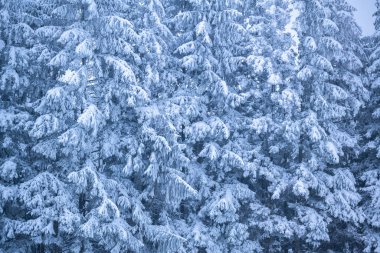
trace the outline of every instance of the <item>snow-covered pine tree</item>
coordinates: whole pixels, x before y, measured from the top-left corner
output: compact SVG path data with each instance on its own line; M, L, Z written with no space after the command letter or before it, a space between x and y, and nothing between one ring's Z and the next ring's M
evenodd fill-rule
M379 184L377 138L379 36L374 34L369 69L373 97L366 113L373 115L366 129L368 144L362 156L367 156L361 178L364 183L363 213L358 204L361 199L356 189L356 180L350 166L357 151L355 116L367 94L360 79L362 54L358 29L352 17L352 7L342 0L49 0L0 0L0 174L0 252L269 252L362 251L356 226L367 216L363 234L367 252L379 249Z
M127 153L128 161L124 168L126 175L141 193L140 197L143 201L144 206L134 208L134 217L144 228L144 233L146 237L145 245L148 252L184 252L183 244L186 239L179 234L176 224L182 220L181 213L181 205L183 200L197 196L197 192L187 181L187 175L186 168L190 160L185 153L185 146L180 143L183 132L180 107L175 97L185 77L179 68L179 60L172 56L174 37L164 22L166 18L164 3L158 0L145 0L140 6L136 6L135 12L141 13L141 19L135 19L139 33L141 43L138 49L142 59L141 68L142 72L140 79L142 84L149 92L150 102L136 109L136 120L135 133L128 136L128 140L134 148L130 148ZM145 208L148 217L140 216Z
M0 140L1 144L0 159L0 225L1 229L0 236L1 249L7 252L44 252L44 242L48 241L54 251L60 243L59 239L52 236L56 228L55 226L56 210L65 205L69 206L69 200L61 182L40 164L31 150L34 144L28 134L33 124L33 102L40 98L47 89L49 72L48 68L44 66L47 53L46 48L38 39L36 32L43 24L45 10L33 1L0 1L0 7L1 27L0 54L2 66L0 72Z
M295 117L300 109L300 88L295 76L298 61L297 57L299 42L296 23L297 11L293 1L282 1L262 0L253 2L249 9L250 13L247 22L250 34L250 51L247 58L247 68L244 73L244 86L253 96L244 107L244 115L246 119L246 140L250 151L247 155L254 169L248 176L255 180L251 180L251 187L256 193L257 202L252 206L253 210L250 216L250 222L254 236L258 238L265 252L285 251L290 249L294 239L298 235L299 227L290 217L291 209L287 204L291 196L284 193L290 180L293 168L294 154L298 151L294 144L298 136L288 130L295 125Z
M85 252L137 250L143 246L141 240L135 237L137 228L127 222L129 211L128 202L139 206L138 193L127 184L119 184L120 170L121 164L128 160L122 155L128 144L125 138L120 138L134 126L126 123L133 114L134 106L143 103L148 99L147 92L137 84L136 73L141 60L135 52L139 37L132 24L127 18L130 6L124 1L49 1L50 16L46 21L47 25L36 32L42 37L50 40L50 49L55 51L48 63L55 84L46 93L35 110L39 115L29 133L36 141L33 151L39 155L41 165L49 165L53 167L54 175L65 181L66 185L64 192L70 196L72 207L69 200L63 210L54 210L59 214L56 222L57 230L56 235L63 238L60 244L61 250L69 250ZM42 7L47 4L41 0Z
M299 224L299 238L294 241L294 250L301 251L319 246L321 242L326 242L318 248L324 251L328 250L339 251L345 248L351 250L358 249L356 230L357 226L364 220L364 214L358 206L361 198L356 189L356 180L349 165L358 152L358 137L355 131L356 126L355 117L368 95L361 79L363 65L360 59L362 52L360 45L360 30L355 22L352 13L354 9L345 0L330 1L315 0L311 1L297 1L299 6L299 34L300 42L299 57L300 63L297 77L302 87L301 100L301 110L295 117L295 124L286 131L298 137L294 140L298 150L293 162L294 172L286 191L294 196L287 202L293 212L291 218Z
M269 207L269 211L278 216L281 220L278 224L284 224L283 236L284 240L273 234L266 241L272 251L291 250L298 252L321 250L340 250L345 247L352 248L358 247L355 233L357 225L363 221L363 213L357 206L361 198L356 189L356 181L348 166L358 149L354 118L367 94L361 81L362 67L359 56L363 55L359 40L360 32L352 16L353 8L344 1L324 1L289 1L287 5L290 15L290 23L284 28L292 37L293 46L288 44L281 45L277 40L268 44L283 50L287 48L284 59L291 59L291 64L287 66L286 62L278 64L274 69L280 85L273 93L267 92L267 103L259 111L263 116L253 120L252 126L257 134L252 137L261 140L262 144L255 155L261 177L256 185L263 202ZM262 1L267 3L269 13L275 13L276 6L267 1ZM269 73L270 67L265 67L265 71ZM275 17L276 22L282 19ZM270 59L276 59L275 55Z
M249 226L246 221L249 213L249 203L254 202L254 193L244 181L244 173L249 170L249 166L244 160L240 141L242 136L242 119L239 109L249 95L241 92L238 77L240 69L244 67L245 56L248 51L246 47L248 43L248 33L244 26L244 13L245 1L236 0L218 1L189 1L185 0L172 3L173 8L169 11L173 16L171 21L174 31L178 36L177 40L178 46L175 53L181 61L181 66L186 76L180 89L172 99L179 107L179 113L183 131L181 143L186 144L186 153L190 159L189 164L185 168L189 176L190 182L198 192L198 200L185 201L182 205L183 222L179 224L180 230L187 240L186 245L187 252L253 252L260 251L260 246L249 232Z
M365 142L364 149L359 161L359 172L362 174L360 179L364 182L363 193L364 200L363 203L363 208L366 215L366 224L364 230L364 236L363 240L366 246L365 252L380 252L380 172L379 168L380 150L380 66L380 1L376 1L376 12L374 13L375 21L375 33L367 39L368 43L369 59L367 70L371 93L371 98L363 111L363 115L361 124Z
M48 91L36 110L39 115L29 135L39 140L33 151L44 157L44 163L53 164L60 169L59 175L66 178L74 187L66 190L73 198L77 212L68 217L63 215L59 225L67 220L76 221L76 230L59 232L67 234L61 247L87 252L110 251L114 252L141 251L179 252L184 240L171 229L172 223L167 217L171 207L179 206L181 199L195 194L195 190L185 181L182 166L187 160L176 140L179 136L169 118L172 106L164 101L177 87L177 75L174 61L165 55L169 50L172 35L160 20L164 13L161 3L157 1L144 1L130 2L116 1L54 1L50 26L40 32L55 39L51 46L59 49L49 63L57 85Z

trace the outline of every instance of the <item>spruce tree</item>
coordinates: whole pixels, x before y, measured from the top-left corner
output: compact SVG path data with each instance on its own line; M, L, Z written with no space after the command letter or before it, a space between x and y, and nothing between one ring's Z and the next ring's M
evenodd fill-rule
M0 73L0 119L1 124L0 139L2 144L0 155L0 196L1 202L0 206L1 212L0 224L1 228L0 241L1 248L8 252L40 252L44 250L44 241L48 239L53 248L59 244L59 240L50 236L55 230L53 217L55 210L51 206L55 205L57 209L66 204L69 199L63 188L62 184L39 163L32 149L34 144L28 133L33 124L34 113L33 108L34 102L40 98L47 89L48 85L48 70L44 56L48 53L45 46L40 43L36 31L43 25L45 9L38 6L34 1L1 1L1 29L0 51L2 63Z
M379 126L380 110L380 74L380 2L376 0L376 12L374 13L375 21L375 33L368 38L368 42L369 60L367 70L371 93L371 98L367 106L363 111L362 126L365 144L361 159L358 163L361 179L364 183L363 192L363 208L366 215L366 222L364 230L364 236L363 240L366 246L365 252L380 252L380 172L378 167L380 155L380 151L379 147L380 141L380 130Z
M361 199L356 187L356 180L349 165L358 153L358 137L355 131L356 126L355 117L368 95L360 76L364 67L360 59L361 51L359 38L360 31L353 18L353 8L345 1L338 1L300 1L300 12L299 17L300 27L299 32L301 44L299 54L300 64L297 76L302 88L301 103L301 110L297 117L298 125L295 129L299 139L297 143L298 151L294 166L295 171L290 186L297 202L293 207L296 215L295 220L305 228L305 233L299 237L311 246L318 246L322 241L327 242L319 248L323 250L329 249L338 251L344 248L355 249L359 247L354 239L356 227L364 220L364 214L358 206ZM305 244L296 242L298 250L302 251Z
M123 1L51 1L51 15L46 22L49 26L40 31L41 35L51 39L50 48L54 52L48 62L55 83L41 100L35 110L38 115L29 133L36 141L33 151L40 155L41 164L48 164L52 166L54 175L65 183L65 193L70 196L72 205L56 211L58 215L56 222L58 230L54 232L63 237L60 250L70 250L86 252L111 251L117 252L129 249L136 250L144 245L133 233L133 226L127 222L126 211L129 202L139 204L136 192L122 185L110 176L114 173L121 175L120 167L123 162L121 149L125 149L126 141L118 136L129 129L129 125L114 124L118 121L125 121L128 116L133 114L133 106L147 100L147 92L137 85L137 65L140 60L133 45L137 45L139 37L127 16L130 7Z
M371 36L368 63L360 36L360 31L353 18L353 8L344 0L24 0L18 1L0 0L0 252L315 252L375 252L379 250L379 219L378 124L379 57L379 32ZM363 85L369 79L372 99ZM377 10L375 26L378 31L380 23ZM359 146L359 140L365 142L363 151ZM362 108L365 101L369 101L367 108ZM364 73L364 60L368 67Z
M178 92L175 99L180 107L183 135L181 142L185 145L190 162L186 169L190 177L190 182L198 192L196 201L186 201L183 206L184 221L180 228L186 239L187 252L259 252L261 248L256 239L250 235L248 220L250 202L254 202L254 192L249 188L244 176L250 169L242 149L243 121L240 110L241 106L248 98L249 94L241 91L239 74L244 66L245 58L249 41L248 34L244 23L245 19L244 12L246 5L245 1L229 1L176 1L173 12L172 25L175 32L178 36L177 40L178 46L174 53L180 58L182 69L186 75L181 92Z
M246 87L252 94L252 99L245 105L246 129L246 139L251 151L249 155L250 160L253 165L253 170L250 174L251 180L251 187L256 193L257 200L250 218L254 235L258 237L264 251L273 252L289 250L300 230L298 226L292 219L292 210L288 203L292 197L288 192L288 184L293 172L294 156L297 150L294 144L298 136L290 129L297 124L295 116L300 109L301 97L300 88L295 76L298 62L297 56L299 44L296 21L297 7L292 1L267 1L255 1L254 5L250 7L249 26L251 42L251 50L247 58L247 68L245 72Z
M272 64L268 66L264 58L260 57L264 71L258 78L265 78L268 84L273 84L273 91L263 91L267 102L251 124L254 131L253 140L261 141L255 160L260 167L259 178L255 187L259 190L262 203L268 206L270 211L282 220L278 223L286 226L282 236L269 234L266 244L270 251L292 250L298 252L321 250L340 250L346 247L350 249L360 247L353 238L357 237L356 228L364 219L363 211L358 207L361 198L356 188L356 181L349 165L358 152L358 136L354 130L356 126L354 119L362 104L368 95L361 80L363 66L359 58L363 55L359 40L360 32L352 16L353 9L344 1L315 1L292 1L284 6L295 8L289 20L291 24L285 28L292 37L293 45L286 51L284 59L291 59L290 64L282 63L273 68L276 72L270 72ZM268 2L270 13L275 13L273 5ZM280 46L277 39L272 45ZM275 21L282 20L275 16Z
M56 165L60 170L59 174L66 183L68 192L74 201L74 211L62 216L62 222L73 222L76 229L69 231L61 230L65 237L63 247L86 252L110 251L114 252L137 251L145 250L150 251L171 252L180 250L184 239L172 230L166 212L172 206L177 206L181 199L193 195L195 191L185 180L180 165L188 161L182 153L182 147L176 143L178 133L167 115L168 104L164 101L176 87L175 61L166 56L170 45L171 34L160 21L163 11L160 1L140 1L133 3L122 1L56 1L50 21L52 25L46 32L58 36L52 46L59 48L49 63L56 81L56 86L49 90L36 109L40 115L36 120L30 135L38 140L33 150L44 157L43 162Z

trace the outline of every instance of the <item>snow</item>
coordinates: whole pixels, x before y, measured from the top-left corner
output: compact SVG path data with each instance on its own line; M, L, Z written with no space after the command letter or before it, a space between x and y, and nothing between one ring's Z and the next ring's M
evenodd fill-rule
M326 150L334 163L338 163L339 161L339 156L338 152L339 153L336 146L331 142L327 142L326 145Z
M14 162L10 160L6 161L0 166L0 176L3 180L8 181L18 178L17 168L17 164Z
M297 31L297 19L301 13L300 12L296 5L293 1L289 4L290 14L290 21L285 27L285 31L291 35L292 41L292 45L290 51L293 51L296 56L297 61L296 62L296 66L300 65L299 64L299 50L300 40L299 35Z
M103 125L103 116L101 112L95 105L91 104L85 110L79 117L77 121L80 125L84 126L87 129L92 131L93 136L96 136L100 127Z
M379 157L380 152L379 101L380 40L378 34L362 39L352 15L353 11L344 1L332 0L297 1L293 0L185 0L74 0L56 1L2 0L0 4L0 178L0 253L39 251L50 252L192 252L244 253L265 252L371 252L379 246L380 202Z
M59 82L60 81L64 83L72 85L80 85L81 81L80 77L78 73L78 72L72 70L68 70L59 78Z

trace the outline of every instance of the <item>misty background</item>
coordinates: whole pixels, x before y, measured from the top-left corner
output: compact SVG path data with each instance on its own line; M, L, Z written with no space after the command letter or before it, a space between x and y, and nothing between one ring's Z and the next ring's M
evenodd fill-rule
M357 10L355 14L358 23L362 29L363 33L364 36L371 35L374 31L374 19L373 15L375 11L375 1L377 0L348 0L348 2L352 4Z

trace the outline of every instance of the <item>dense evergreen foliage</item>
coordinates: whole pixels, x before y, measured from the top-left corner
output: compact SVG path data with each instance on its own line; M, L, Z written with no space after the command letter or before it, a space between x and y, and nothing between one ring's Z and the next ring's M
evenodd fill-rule
M342 0L0 0L0 253L169 252L217 253L288 252L380 252L380 91L380 1L375 12L375 35L363 39L353 16L354 8Z

